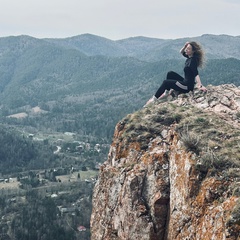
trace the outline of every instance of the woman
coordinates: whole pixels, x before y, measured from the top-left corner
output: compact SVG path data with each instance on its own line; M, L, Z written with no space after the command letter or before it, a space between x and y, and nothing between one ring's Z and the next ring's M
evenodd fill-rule
M195 83L196 83L198 88L203 91L207 91L207 90L201 83L201 81L198 72L198 67L202 67L203 65L204 52L199 44L195 42L186 42L184 46L181 48L180 52L183 56L187 58L185 63L184 72L184 78L178 74L172 71L168 72L167 77L167 79L163 81L162 85L159 88L154 96L147 102L145 106L152 102L156 101L157 99L161 99L167 96L166 91L167 90L173 89L181 93L186 93L190 91L193 91Z

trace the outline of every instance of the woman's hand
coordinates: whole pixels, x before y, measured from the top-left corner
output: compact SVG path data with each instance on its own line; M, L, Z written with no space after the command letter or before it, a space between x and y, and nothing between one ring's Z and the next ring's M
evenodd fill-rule
M180 53L183 54L186 48L189 43L190 42L186 42L182 48L180 49Z
M201 85L198 87L200 91L207 92L207 88L202 85Z
M185 49L189 43L190 42L186 42L184 46Z
M195 78L196 85L199 90L205 92L207 92L207 88L203 86L201 82L200 77L198 74Z

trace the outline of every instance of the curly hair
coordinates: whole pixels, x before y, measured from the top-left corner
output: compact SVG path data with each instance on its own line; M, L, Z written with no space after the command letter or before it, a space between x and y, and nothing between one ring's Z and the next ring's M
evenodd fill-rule
M194 41L188 43L192 46L192 50L194 51L194 56L196 57L197 61L198 68L199 67L203 67L204 63L204 56L205 54L200 44Z

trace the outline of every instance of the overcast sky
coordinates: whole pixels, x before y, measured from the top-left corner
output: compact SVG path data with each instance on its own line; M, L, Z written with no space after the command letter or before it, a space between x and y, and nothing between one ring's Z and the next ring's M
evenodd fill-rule
M226 34L234 36L240 35L240 0L136 0L0 0L0 37L16 35L27 35L39 38L63 38L88 33L116 40L137 36L141 36L170 39L199 36L203 34Z

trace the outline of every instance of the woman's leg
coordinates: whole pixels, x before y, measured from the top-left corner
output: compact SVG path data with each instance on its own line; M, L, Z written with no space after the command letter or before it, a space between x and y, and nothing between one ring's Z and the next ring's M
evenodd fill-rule
M175 80L182 81L185 79L177 73L173 71L169 71L167 74L167 78L165 79L170 79Z
M179 82L184 80L184 78L183 77L176 73L172 71L169 71L167 75L167 80L163 81L162 85L160 87L154 96L148 100L148 102L144 105L146 106L150 103L151 103L157 100L165 91L166 90L174 89L174 90L182 92L188 92L187 90L183 90L187 87L185 86L183 84L181 89L181 82ZM180 85L180 87L176 85L176 83Z
M188 90L187 86L184 85L179 81L171 79L166 79L168 80L164 80L162 84L157 91L155 95L156 98L159 98L165 91L166 90L175 89L173 90L179 91L183 93L189 92L188 91Z

